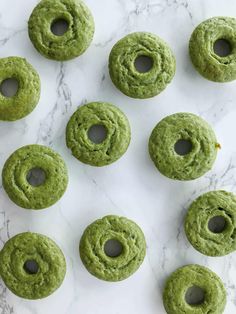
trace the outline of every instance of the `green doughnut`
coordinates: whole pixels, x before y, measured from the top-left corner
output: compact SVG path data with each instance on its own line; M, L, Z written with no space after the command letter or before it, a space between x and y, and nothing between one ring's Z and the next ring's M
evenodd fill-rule
M81 0L42 0L34 9L30 17L28 24L28 30L29 36L34 46L44 57L55 60L62 61L70 60L79 56L84 53L91 43L94 33L94 20L87 6ZM51 29L54 22L59 20L62 20L68 22L68 29L62 36L58 36L53 33Z
M142 32L137 32L128 35L118 41L112 49L109 58L109 70L111 79L116 87L124 94L130 97L143 99L153 97L157 95L166 88L167 84L170 83L175 73L176 65L175 58L171 50L165 42L154 34ZM144 73L141 72L136 69L135 64L136 59L141 56L149 57L152 62L152 66L150 70Z
M166 282L164 289L163 296L163 301L165 309L168 314L180 314L184 313L193 314L205 314L209 313L214 314L222 314L224 310L226 303L226 291L224 286L220 278L213 272L209 269L205 267L198 265L188 265L178 269L170 275ZM188 304L185 298L187 290L193 287L197 287L201 289L204 293L204 297L201 303L193 304Z
M0 274L6 286L17 296L27 299L41 299L50 295L62 285L66 272L66 262L63 253L54 241L43 235L35 233L26 232L17 235L7 241L0 253ZM32 269L27 266L28 261L36 265L36 268Z
M191 205L185 219L185 232L188 239L195 249L204 254L210 256L224 256L236 250L236 197L234 194L221 190L219 191L212 191L204 194L197 198ZM209 221L214 217L223 217L224 224L219 230L211 231L209 228Z
M190 113L177 113L166 117L158 123L153 130L149 140L149 150L150 156L158 170L164 175L172 179L181 180L192 180L201 176L211 169L216 158L217 150L220 146L217 142L214 132L208 123L200 117ZM183 155L176 153L175 146L179 141L186 141L191 145L191 149L187 154Z
M39 145L27 145L16 150L6 161L2 172L2 178L3 186L10 199L19 206L28 209L41 209L49 207L58 201L64 193L67 187L68 177L66 165L60 155L48 147ZM41 169L45 175L45 179L43 183L38 186L34 186L29 183L27 177L32 169Z
M66 135L66 140L67 146L75 157L82 162L94 166L103 166L108 165L119 159L126 151L130 143L131 133L128 120L122 111L113 105L108 103L94 102L81 106L72 116L67 124ZM100 143L95 143L90 140L88 136L88 133L91 127L96 125L103 126L107 132L104 140Z
M82 236L80 243L80 256L83 263L87 270L93 275L101 280L110 281L120 281L125 279L132 275L139 268L143 261L146 253L146 245L145 238L143 233L137 224L127 218L110 215L98 220L97 220L87 227ZM112 257L106 254L104 247L108 240L116 240L122 245L122 251L118 256Z
M0 120L9 121L14 121L22 118L26 116L33 111L39 100L40 96L40 79L38 74L34 68L24 59L19 57L9 57L0 59L0 86L6 79L13 79L17 80L18 84L18 89L15 95L11 97L6 97L0 92Z
M192 34L190 40L189 47L189 51L192 62L198 72L204 77L209 80L216 82L228 82L236 79L236 19L228 17L214 17L207 20L198 25ZM222 56L218 55L215 51L214 46L217 41L222 39L227 41L230 47L229 54Z

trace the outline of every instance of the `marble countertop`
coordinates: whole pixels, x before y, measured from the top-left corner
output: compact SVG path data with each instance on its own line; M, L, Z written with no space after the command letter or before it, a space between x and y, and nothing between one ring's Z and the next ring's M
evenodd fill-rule
M96 26L95 36L92 44L85 54L75 60L63 63L50 61L39 55L30 42L27 32L27 20L38 0L0 0L0 57L15 55L25 57L39 72L42 83L41 99L37 107L28 117L14 123L0 122L0 169L11 152L24 145L34 143L49 145L63 156L68 166L70 180L68 188L63 198L51 208L38 212L21 209L12 203L0 185L0 249L7 239L18 233L29 230L47 235L57 242L65 254L67 261L67 274L62 286L51 297L37 301L27 301L14 296L0 280L0 314L78 314L165 314L162 302L162 289L167 276L178 267L190 263L196 263L208 266L221 277L227 290L227 305L224 313L231 314L236 313L236 253L224 257L212 258L201 255L188 243L183 230L183 218L190 203L201 193L215 189L223 188L236 193L236 148L235 133L236 109L236 83L218 84L203 79L194 69L188 57L188 41L195 26L206 18L219 15L236 16L236 5L234 0L211 0L85 0L94 15ZM173 181L162 176L155 168L148 155L147 144L151 130L164 116L181 111L192 112L200 115L212 125L222 146L213 169L200 179L189 182ZM172 48L177 60L177 72L172 82L164 92L151 100L137 100L126 97L113 86L109 77L107 67L108 56L111 48L117 40L132 31L149 31L155 33L167 41ZM78 244L84 229L89 223L107 214L124 215L138 223L145 233L147 244L147 254L144 262L139 270L127 280L117 283L109 283L98 280L90 275L82 265L78 252ZM79 105L95 100L109 101L121 108L130 120L132 131L132 140L128 151L120 160L109 166L101 168L90 167L81 163L75 159L65 145L65 127L69 118Z

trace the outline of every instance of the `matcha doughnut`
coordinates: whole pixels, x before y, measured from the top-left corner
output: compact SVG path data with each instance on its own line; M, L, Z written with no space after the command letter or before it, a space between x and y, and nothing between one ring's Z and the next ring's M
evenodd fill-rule
M169 47L162 39L151 33L137 32L128 35L118 41L112 49L109 58L109 70L111 79L116 87L124 94L130 97L143 99L153 97L157 95L166 88L167 84L170 83L175 73L176 64L174 55ZM136 63L140 58L144 58L145 62L149 61L149 68L142 71L139 70Z
M93 102L82 106L74 113L67 124L66 133L66 140L67 146L75 157L82 162L94 166L103 166L111 164L122 156L126 151L130 143L131 133L128 120L121 110L109 103ZM105 137L99 142L94 142L89 137L90 130L95 127L104 128Z
M201 23L194 31L191 36L189 46L189 51L192 62L198 72L207 79L216 82L228 82L236 79L236 19L228 17L214 17ZM218 44L224 47L224 51L217 52L216 48Z
M32 13L28 23L28 30L29 36L34 46L44 57L55 60L62 61L70 60L83 54L90 44L94 34L94 20L87 6L81 0L42 0L35 8ZM67 29L64 33L65 34L57 35L53 32L53 25L60 22L59 21L65 24Z
M197 265L188 265L178 269L170 275L165 284L163 295L163 302L167 314L180 314L184 313L193 314L202 314L204 313L219 314L223 313L226 303L226 291L220 278L213 272L209 269L205 267ZM193 298L188 301L188 295L191 295L191 290L194 291L193 289L200 291L194 300Z
M87 227L82 236L80 243L80 256L83 263L86 268L91 274L100 279L107 281L120 281L125 279L132 275L139 268L143 261L146 253L146 245L144 235L143 233L137 224L127 218L110 215L98 220L97 220ZM121 247L119 254L108 255L106 251L106 246L110 241L116 241Z
M7 241L0 253L0 274L7 287L17 296L27 299L39 299L47 297L60 287L64 279L66 271L66 262L63 253L54 241L43 235L35 233L26 232L17 235Z
M188 239L195 249L204 254L210 256L224 256L236 250L236 197L234 194L224 191L218 190L220 191L212 191L204 194L197 198L191 205L185 219L185 232Z
M172 179L181 180L192 180L201 176L211 169L217 154L217 150L220 146L217 142L214 132L208 123L198 116L190 113L177 113L166 117L158 123L153 130L149 140L149 150L150 156L158 170L164 175ZM178 146L184 144L186 151L181 152L177 152Z
M40 96L40 79L38 74L34 68L24 59L19 57L9 57L0 59L0 85L1 85L8 80L14 80L18 83L18 88L15 95L11 97L5 96L2 92L2 88L0 94L0 120L9 121L14 121L22 118L26 116L33 111L39 100Z
M67 186L68 180L67 168L61 156L48 147L39 145L27 145L16 150L7 160L3 168L2 177L3 186L10 199L19 206L28 209L42 209L50 206L57 202L61 198L65 191ZM38 172L42 177L41 182L36 182L32 185L30 182L30 177Z

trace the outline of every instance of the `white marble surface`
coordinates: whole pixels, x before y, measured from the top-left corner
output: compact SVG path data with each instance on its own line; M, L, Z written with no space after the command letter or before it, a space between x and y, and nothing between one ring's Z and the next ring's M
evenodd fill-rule
M26 144L37 143L51 146L61 154L68 165L70 180L68 188L63 198L51 208L36 212L21 209L12 203L0 186L0 249L9 237L27 230L43 233L55 240L63 250L67 259L67 273L63 285L51 297L38 301L26 301L15 296L5 288L4 284L0 280L0 314L78 314L165 314L162 302L162 292L163 284L168 275L178 267L190 263L197 263L208 266L222 278L227 290L228 299L225 314L232 314L236 312L236 253L220 258L205 257L193 249L187 241L183 231L183 218L191 201L205 191L221 188L236 192L236 150L235 131L236 109L236 83L219 84L210 82L202 78L193 68L189 60L187 46L190 35L195 26L206 18L218 15L236 16L236 0L86 0L94 16L96 25L96 32L92 45L84 55L72 61L64 63L49 61L38 54L30 43L27 33L27 20L38 0L0 0L0 57L15 55L26 57L39 72L42 82L42 92L39 104L32 114L22 120L11 123L0 122L0 168L9 155L17 148ZM193 112L200 115L211 123L222 146L213 169L203 177L191 182L174 182L160 175L149 158L147 144L150 133L157 122L167 115L181 111ZM130 31L152 31L167 41L174 51L177 61L177 72L171 85L160 95L150 100L134 100L123 95L111 84L107 69L107 62L110 49L116 41ZM124 215L136 221L144 231L147 242L147 256L141 268L131 277L123 282L111 283L100 281L90 275L83 266L79 258L78 249L79 240L85 227L94 220L107 214ZM127 153L117 162L107 167L95 168L82 164L73 157L65 145L65 126L70 116L79 105L94 100L111 101L125 112L130 121L132 129L132 141Z

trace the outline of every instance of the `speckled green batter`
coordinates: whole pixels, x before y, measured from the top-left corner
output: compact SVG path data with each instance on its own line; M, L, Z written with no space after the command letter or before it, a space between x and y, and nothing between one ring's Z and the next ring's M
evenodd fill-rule
M87 6L81 0L42 0L34 9L30 17L28 25L28 30L29 36L34 46L41 54L47 58L62 61L69 60L79 56L88 48L92 40L94 33L94 20ZM68 30L61 36L57 36L51 31L51 27L54 22L61 19L66 21L69 26Z
M174 55L171 50L165 42L154 34L142 32L137 32L128 35L117 42L110 53L109 62L109 68L110 76L115 86L126 95L135 98L139 98L141 99L153 97L157 95L166 88L166 84L170 83L175 73L176 64ZM135 60L141 56L145 56L150 58L154 62L152 67L147 73L142 73L137 70L135 66Z
M66 131L66 139L67 147L71 149L73 155L82 162L94 166L103 166L111 164L122 156L126 151L129 145L131 137L131 133L128 120L122 111L113 105L108 103L94 102L81 106L72 116L68 123ZM89 129L95 125L100 125L104 126L107 132L106 137L101 143L97 144L91 141L88 136Z
M0 92L0 120L10 121L14 121L22 118L26 116L33 111L39 100L40 96L40 79L38 74L34 68L23 58L17 57L9 57L0 59L0 84L7 79L16 79L18 82L18 90L16 94L12 97L6 97Z
M206 255L211 256L223 256L236 250L236 197L234 194L224 191L212 191L202 195L195 200L191 205L186 216L185 223L185 229L186 235L190 242L197 250ZM215 233L209 230L208 225L210 219L214 217L218 217L222 216L226 223L223 232Z
M39 299L47 297L60 287L65 276L66 270L66 262L63 253L53 240L43 235L35 233L26 232L17 235L7 241L0 253L0 274L7 287L15 294L20 297L28 299ZM38 267L38 272L34 274L30 273L25 270L24 263L30 260L37 263Z
M6 161L2 173L2 178L3 186L10 199L19 206L28 209L42 209L50 206L57 202L65 192L68 181L68 177L66 165L60 155L48 147L39 145L27 145L15 151ZM46 178L44 183L35 187L28 183L27 176L30 170L36 168L42 169L45 172Z
M123 280L129 277L139 268L142 263L146 253L146 246L144 234L136 223L126 218L110 215L112 216L106 216L102 219L97 220L86 228L85 232L84 232L80 242L80 255L83 263L89 272L97 278L108 281L118 281ZM110 257L105 253L104 248L105 243L112 239L118 240L122 244L123 248L122 253L116 257Z
M202 266L196 265L188 265L178 269L170 275L166 282L163 294L163 301L165 309L168 314L214 314L222 314L224 310L226 303L226 291L222 282L220 278L213 272L207 268ZM190 305L186 302L185 297L187 290L194 286L196 286L202 289L205 293L205 297L203 303L196 305Z
M228 82L236 79L236 19L228 17L214 17L203 22L196 28L192 34L189 45L189 51L192 62L198 72L203 76L209 80L217 82ZM220 39L223 39L228 41L231 47L231 52L229 55L222 57L216 54L214 50L214 46L215 42Z
M218 146L214 132L208 123L198 116L190 113L177 113L166 117L158 123L152 132L149 141L149 151L151 158L159 171L164 175L172 179L183 180L192 180L201 176L211 169L216 158ZM175 150L175 144L180 140L186 140L192 143L192 149L187 155L178 155Z

